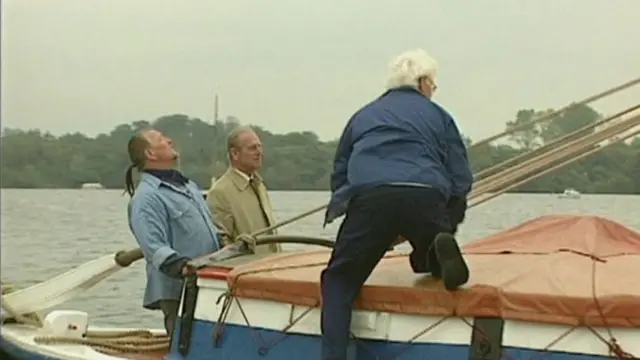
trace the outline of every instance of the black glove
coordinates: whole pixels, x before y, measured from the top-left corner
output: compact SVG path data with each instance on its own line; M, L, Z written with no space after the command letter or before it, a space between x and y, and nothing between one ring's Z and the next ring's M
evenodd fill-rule
M162 272L168 276L175 278L182 278L184 275L185 269L187 266L190 259L176 255L171 255L160 268L161 272Z
M467 208L467 202L466 197L460 197L452 196L449 200L447 206L449 214L451 225L452 232L454 236L457 231L458 226L464 221Z

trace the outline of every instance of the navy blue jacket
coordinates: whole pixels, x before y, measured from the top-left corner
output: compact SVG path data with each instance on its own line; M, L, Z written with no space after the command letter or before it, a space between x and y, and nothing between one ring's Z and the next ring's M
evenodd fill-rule
M331 177L331 187L332 195L325 219L325 224L329 223L346 212L348 201L355 195L364 190L381 185L397 183L413 183L431 187L440 191L447 200L451 197L465 198L472 188L473 174L469 164L465 146L454 120L448 112L411 87L401 87L387 92L355 113L348 122L339 141Z

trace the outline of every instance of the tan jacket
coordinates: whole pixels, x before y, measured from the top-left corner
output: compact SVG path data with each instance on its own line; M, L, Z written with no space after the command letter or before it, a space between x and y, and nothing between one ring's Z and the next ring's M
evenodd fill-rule
M233 168L229 168L213 185L207 195L207 201L212 212L216 223L223 226L230 236L228 240L232 241L240 234L250 234L275 224L271 203L266 188L262 179L258 174L254 175L257 186L257 192L260 196L260 202L256 193L250 184L248 178ZM281 246L276 244L257 246L256 253L266 253L282 251ZM268 234L276 234L275 230Z

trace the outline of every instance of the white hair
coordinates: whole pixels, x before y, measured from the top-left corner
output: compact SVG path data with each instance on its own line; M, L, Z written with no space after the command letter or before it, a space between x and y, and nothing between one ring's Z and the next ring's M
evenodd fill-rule
M393 58L389 64L389 73L386 84L386 89L391 89L403 86L407 86L418 87L418 78L427 77L435 82L435 78L438 66L437 61L421 49L414 49L402 53Z

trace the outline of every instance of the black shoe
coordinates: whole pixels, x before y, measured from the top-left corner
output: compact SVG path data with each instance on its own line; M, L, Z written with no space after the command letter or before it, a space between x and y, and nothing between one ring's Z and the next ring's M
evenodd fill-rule
M441 268L442 277L446 289L451 291L456 289L467 282L469 278L469 269L462 255L456 240L451 234L445 233L439 233L434 240L434 247L437 258Z

